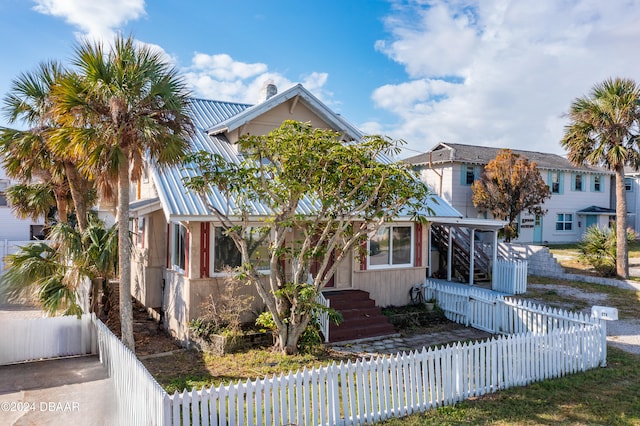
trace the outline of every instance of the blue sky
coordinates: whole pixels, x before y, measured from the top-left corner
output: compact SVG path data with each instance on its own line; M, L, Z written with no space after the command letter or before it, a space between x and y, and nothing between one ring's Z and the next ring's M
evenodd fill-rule
M612 76L632 78L639 82L640 2L634 0L536 1L502 0L350 0L297 1L141 0L3 0L0 4L0 52L4 60L0 69L0 95L4 95L20 72L33 70L39 62L51 59L67 60L80 37L111 39L116 32L132 33L138 41L160 47L184 74L196 96L214 99L256 103L264 80L272 79L281 91L299 82L364 132L383 134L408 141L402 158L420 153L443 141L559 153L566 112L572 99L587 93L595 83Z

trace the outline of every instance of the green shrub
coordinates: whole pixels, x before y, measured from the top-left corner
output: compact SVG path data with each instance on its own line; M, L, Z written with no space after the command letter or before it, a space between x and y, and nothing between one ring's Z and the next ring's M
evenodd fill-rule
M616 228L606 229L596 226L590 226L586 231L579 246L581 253L579 257L580 260L592 266L596 272L603 276L616 276ZM634 241L637 235L629 228L626 235L628 242Z

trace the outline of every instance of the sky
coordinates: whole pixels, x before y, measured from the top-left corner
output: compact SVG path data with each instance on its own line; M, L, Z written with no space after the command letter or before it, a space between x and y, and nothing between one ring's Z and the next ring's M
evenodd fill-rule
M221 1L217 0L4 0L0 1L0 96L4 97L20 73L33 71L40 62L51 60L68 62L78 41L87 38L109 42L115 34L133 35L138 41L160 48L182 73L196 97L227 101L257 103L265 80L273 80L280 92L299 82L340 115L366 133L385 135L405 141L401 159L425 152L441 142L459 143L565 154L559 144L568 121L566 115L572 101L588 94L594 85L612 77L632 78L640 83L640 0L448 0L272 0ZM8 125L3 116L0 125Z

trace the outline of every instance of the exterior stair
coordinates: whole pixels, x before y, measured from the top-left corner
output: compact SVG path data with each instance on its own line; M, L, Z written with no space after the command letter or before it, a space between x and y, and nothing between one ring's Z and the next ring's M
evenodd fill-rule
M341 313L344 320L338 325L331 322L329 332L329 338L330 342L339 342L379 337L393 335L397 334L394 327L390 323L385 315L382 314L381 308L375 306L375 301L369 297L369 293L359 290L338 290L324 293L324 297L330 301L330 307Z

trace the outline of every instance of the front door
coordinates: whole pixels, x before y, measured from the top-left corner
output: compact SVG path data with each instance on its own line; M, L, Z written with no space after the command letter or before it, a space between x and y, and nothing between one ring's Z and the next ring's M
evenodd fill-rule
M598 217L595 215L588 215L587 214L585 224L586 222L586 228L584 229L587 229L592 226L596 226L598 221Z
M542 243L542 216L538 215L536 215L534 222L533 238L533 242L536 243Z
M314 278L318 272L318 271L320 264L320 260L316 260L314 261L313 261L310 267L310 272ZM332 275L330 279L326 285L325 288L330 288L335 286L335 275L336 274ZM335 258L335 253L332 251L330 255L328 267L329 268L333 265Z

